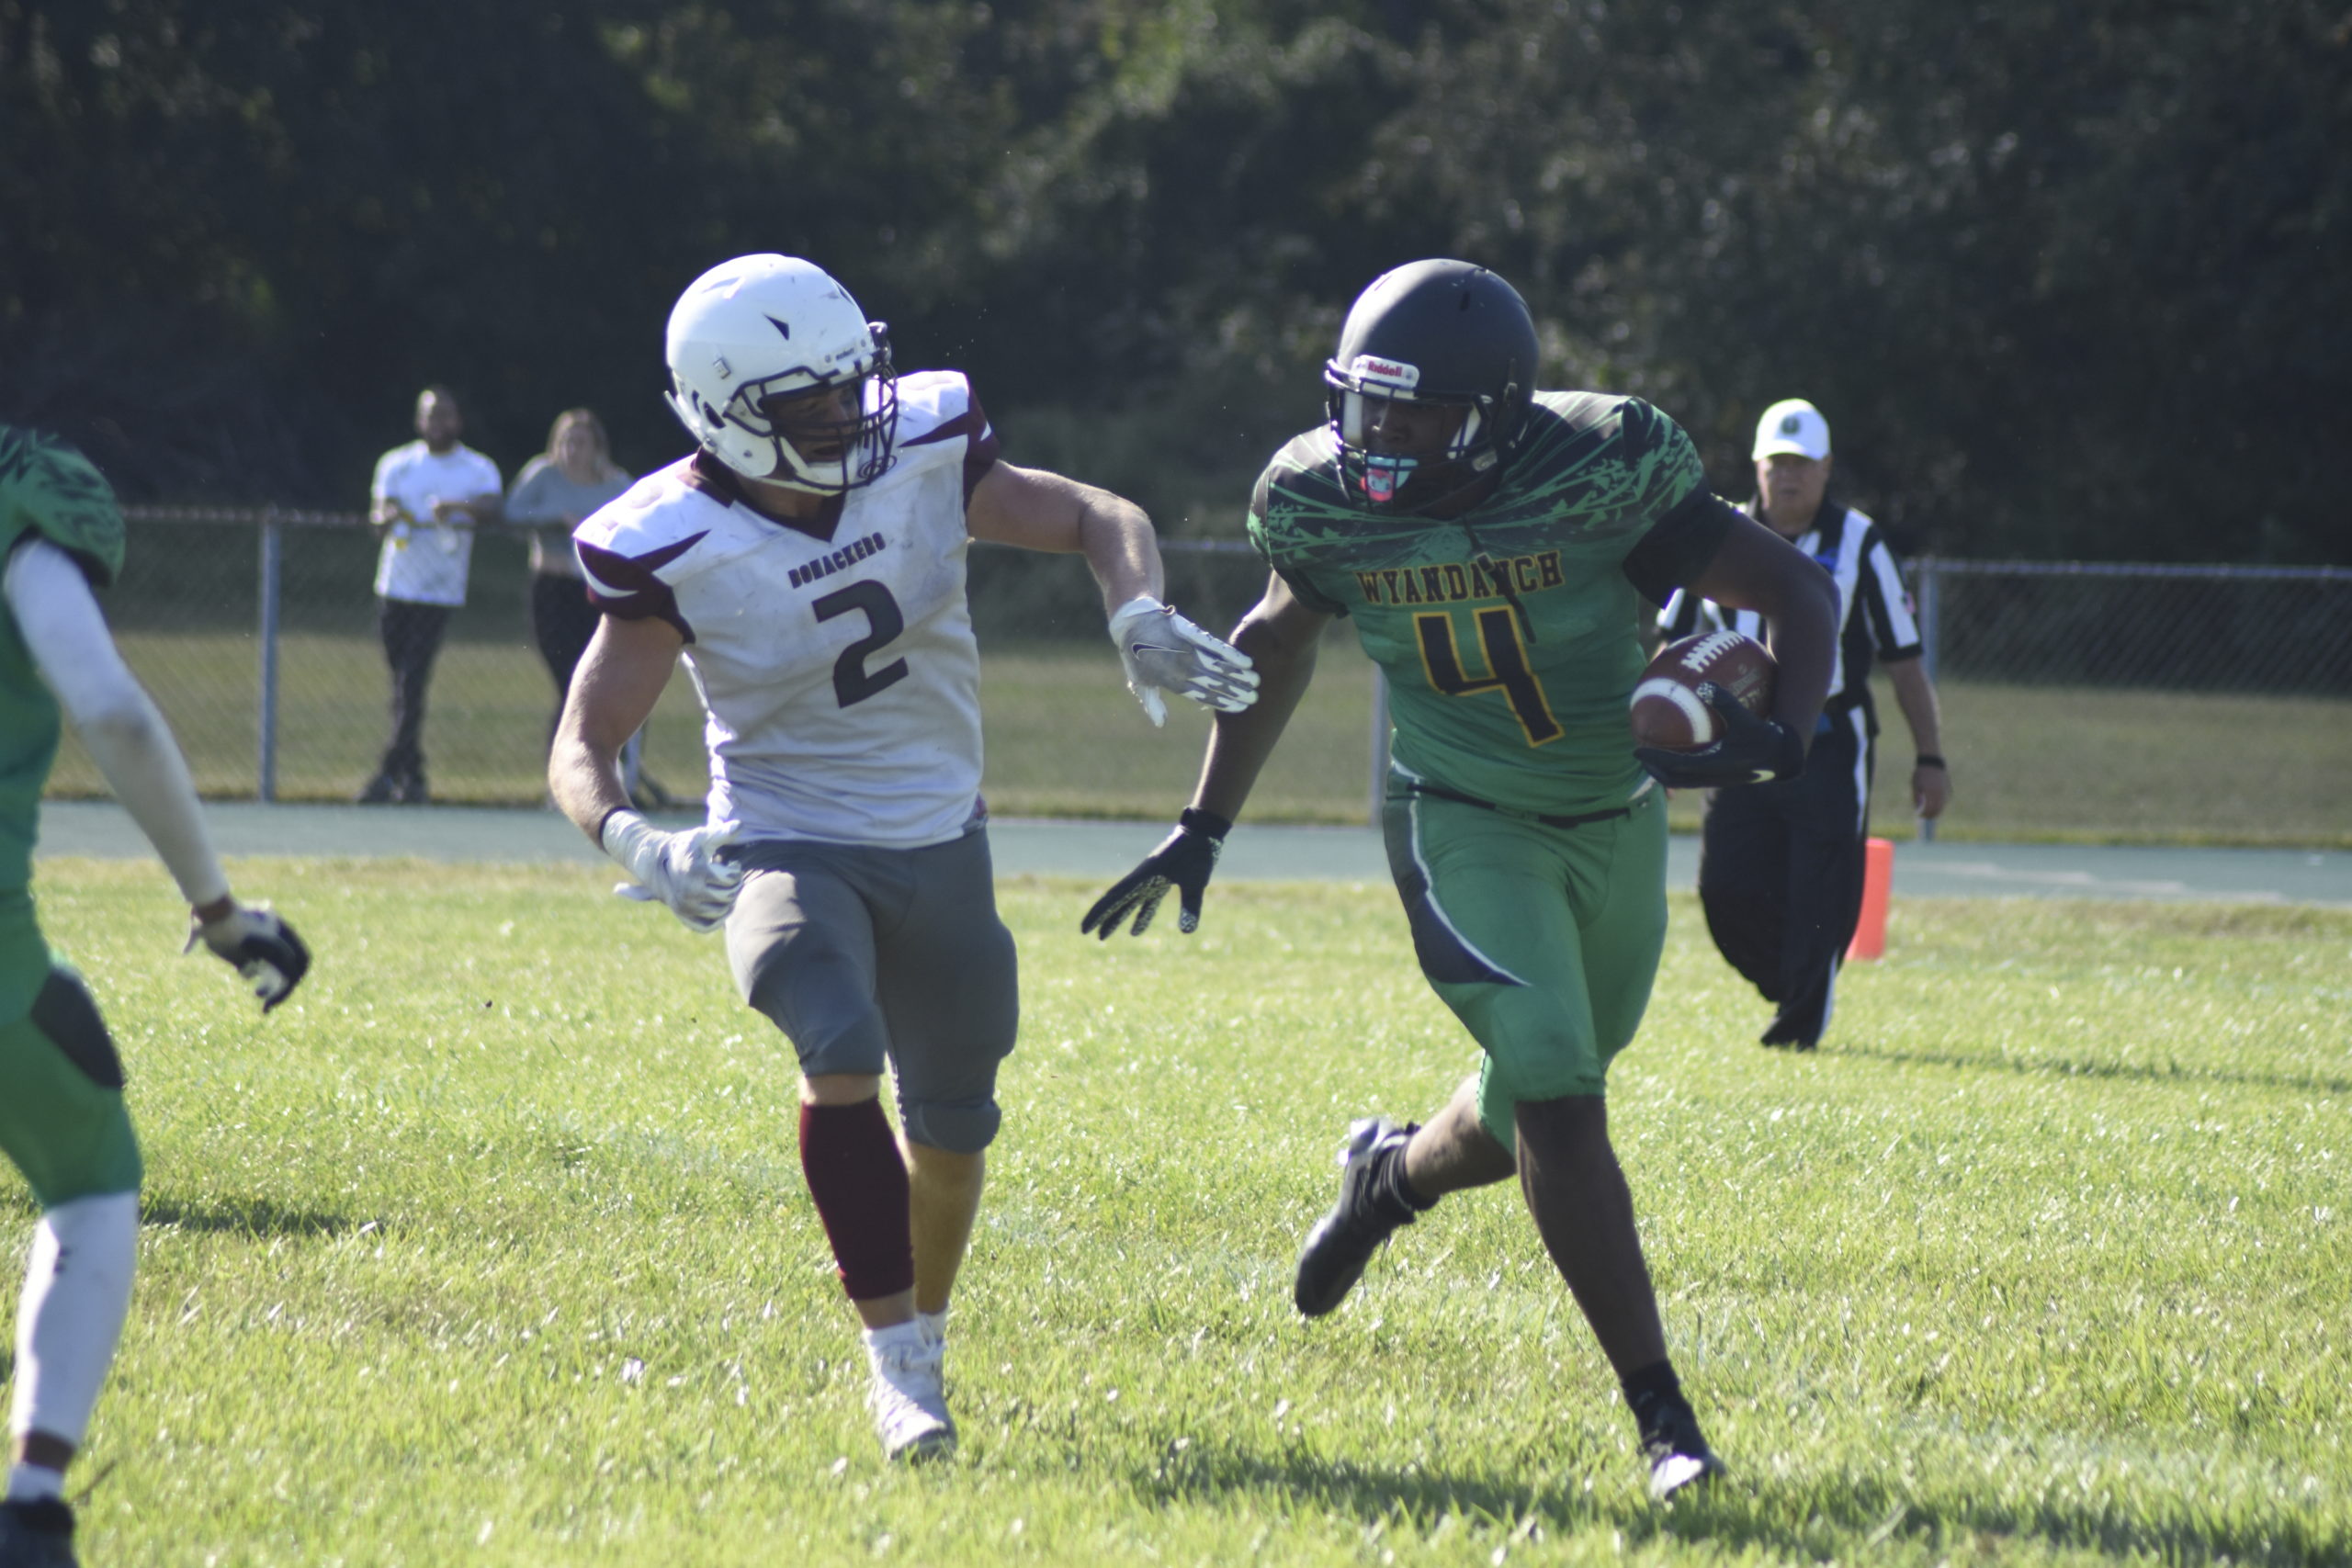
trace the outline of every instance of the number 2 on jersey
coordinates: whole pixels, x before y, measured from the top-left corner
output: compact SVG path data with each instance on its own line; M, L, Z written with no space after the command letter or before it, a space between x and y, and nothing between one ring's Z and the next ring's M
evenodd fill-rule
M898 637L905 628L902 613L886 585L865 580L814 600L811 606L820 623L854 612L864 613L869 623L869 635L847 646L834 665L833 682L839 705L844 708L872 697L906 676L910 671L903 656L874 671L865 669L865 659Z
M1464 670L1451 614L1424 612L1414 615L1415 628L1425 669L1434 689L1451 696L1464 696L1501 690L1532 748L1558 739L1564 734L1528 661L1511 609L1499 606L1477 610L1475 617L1489 675L1472 679Z

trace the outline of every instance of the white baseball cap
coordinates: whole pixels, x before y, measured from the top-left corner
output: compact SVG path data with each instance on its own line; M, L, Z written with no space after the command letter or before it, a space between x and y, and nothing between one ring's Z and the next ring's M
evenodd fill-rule
M1779 453L1792 453L1817 461L1831 455L1830 433L1826 419L1813 404L1799 398L1778 401L1766 410L1758 423L1752 457L1759 460Z

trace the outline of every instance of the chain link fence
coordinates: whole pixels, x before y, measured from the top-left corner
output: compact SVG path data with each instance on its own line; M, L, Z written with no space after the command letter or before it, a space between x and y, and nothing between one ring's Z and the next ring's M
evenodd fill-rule
M261 509L130 507L125 571L102 600L126 657L175 727L201 792L213 798L349 802L373 775L390 736L390 676L376 626L372 584L379 545L359 513ZM984 646L990 804L1001 813L1161 816L1180 806L1196 770L1206 721L1183 704L1155 731L1125 690L1098 595L1083 560L979 545L969 558L974 620ZM432 798L449 803L525 805L543 803L546 750L558 707L558 690L530 636L527 540L518 529L490 528L474 541L466 604L454 613L430 682L424 742ZM1269 813L1297 821L1361 815L1371 676L1349 636L1335 638L1332 671L1300 721L1313 739L1268 776ZM1170 540L1164 546L1170 597L1205 624L1229 627L1257 597L1263 569L1242 542ZM643 733L643 772L661 794L691 807L707 789L700 709L683 673L667 691ZM59 796L102 795L106 784L69 735L50 787Z
M2352 840L2352 570L1920 559L1911 568L1957 786L1947 833L1990 838L2067 837L2322 844ZM125 652L172 722L208 796L348 801L371 775L389 734L389 680L374 622L375 541L357 513L130 507L128 566L105 603ZM983 650L989 803L1000 814L1166 817L1187 796L1197 769L1207 722L1184 704L1155 732L1123 689L1098 595L1081 559L978 546L971 554L971 600ZM468 602L455 615L431 684L424 743L435 799L481 804L538 805L558 692L528 634L526 548L519 532L489 529L475 542ZM1362 822L1385 746L1380 685L1344 620L1333 627L1315 683L1251 802L1253 818ZM1228 629L1260 593L1264 568L1240 540L1163 540L1170 599L1205 626ZM674 681L645 730L644 768L657 787L690 807L706 788L699 710L684 679ZM1899 790L1909 755L1897 708L1885 699L1878 831L1907 829ZM101 795L105 783L70 740L51 785L58 795Z
M1947 821L1958 833L1990 836L2352 846L2352 569L1962 560L1922 558L1910 569L1931 674L1941 696L1957 794Z
M2352 570L2324 568L1958 560L1922 557L1911 570L1932 675L1943 680L2352 698Z

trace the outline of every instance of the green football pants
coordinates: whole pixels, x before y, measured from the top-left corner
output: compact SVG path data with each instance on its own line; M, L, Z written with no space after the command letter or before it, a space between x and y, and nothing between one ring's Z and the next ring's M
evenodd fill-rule
M1516 1103L1604 1093L1608 1064L1633 1039L1646 1006L1666 935L1664 792L1652 790L1623 815L1565 829L1460 802L1427 796L1391 797L1384 811L1387 849L1424 975L1485 1051L1478 1105L1482 1122L1507 1150L1516 1147Z
M74 1199L137 1190L143 1173L141 1153L124 1102L119 1057L92 999L74 971L61 966L51 971L28 1015L0 1027L0 1148L25 1176L43 1210Z

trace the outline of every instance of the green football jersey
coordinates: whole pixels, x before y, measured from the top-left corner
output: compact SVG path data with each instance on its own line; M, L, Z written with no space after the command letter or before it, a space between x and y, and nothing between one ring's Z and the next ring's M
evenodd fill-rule
M1621 566L1656 522L1704 486L1703 468L1687 434L1670 419L1638 399L1569 391L1536 393L1529 434L1493 494L1462 516L1446 519L1372 512L1342 491L1334 436L1328 426L1300 434L1281 450L1258 481L1248 524L1252 543L1307 604L1355 617L1360 641L1388 680L1396 763L1437 785L1515 809L1566 816L1616 807L1636 796L1646 778L1632 755L1627 703L1645 660L1639 637L1640 598Z
M29 886L39 807L61 737L61 713L54 696L38 671L11 611L0 600L0 1021L22 1017L49 968L48 950L35 923ZM28 536L40 536L69 551L95 583L111 583L121 565L124 545L123 521L107 480L74 448L51 438L0 424L0 563L5 563Z

